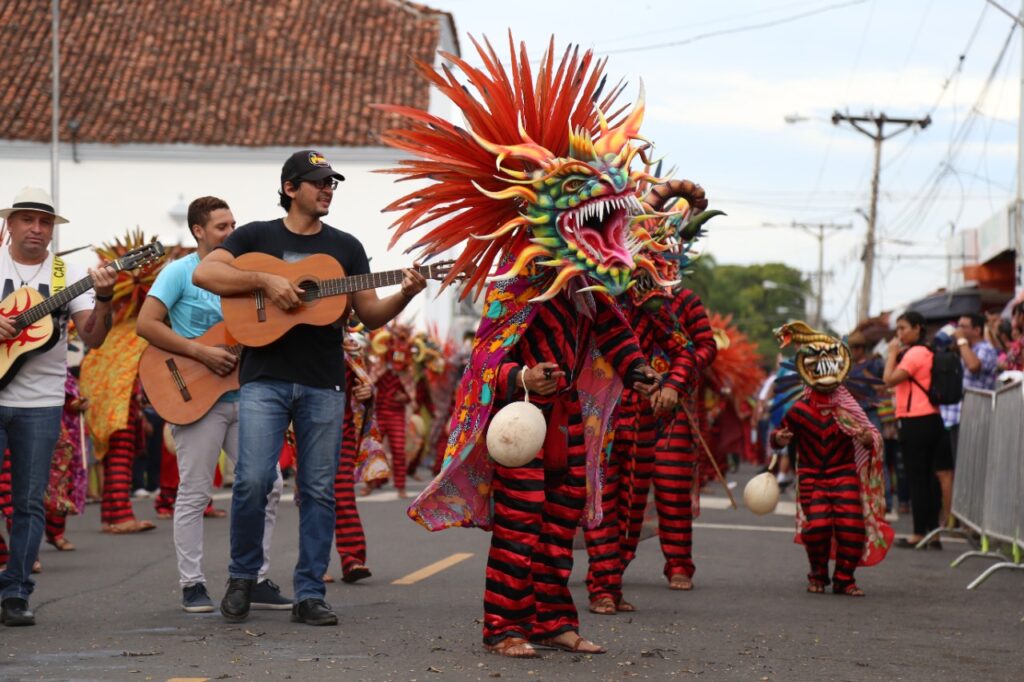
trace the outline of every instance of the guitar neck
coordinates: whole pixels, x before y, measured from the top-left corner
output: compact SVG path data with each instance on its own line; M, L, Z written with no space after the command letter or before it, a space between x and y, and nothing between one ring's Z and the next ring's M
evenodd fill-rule
M15 326L20 329L28 326L57 310L78 296L92 289L94 285L91 274L54 295L45 299L41 302L13 318Z
M404 270L394 270L390 271L370 273L334 279L325 280L320 283L319 293L320 297L348 294L357 291L372 289L400 284L404 278ZM433 278L434 265L423 265L414 269L427 278Z

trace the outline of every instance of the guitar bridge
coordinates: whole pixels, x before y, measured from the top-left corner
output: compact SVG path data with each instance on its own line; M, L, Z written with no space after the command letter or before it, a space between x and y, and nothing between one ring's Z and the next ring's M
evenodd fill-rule
M166 359L166 364L171 374L172 378L182 397L185 402L191 401L192 397L176 364L173 358Z

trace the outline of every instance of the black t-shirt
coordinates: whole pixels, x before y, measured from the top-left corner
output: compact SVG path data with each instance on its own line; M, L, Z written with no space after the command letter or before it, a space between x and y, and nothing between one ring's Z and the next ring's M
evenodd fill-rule
M342 321L327 326L297 325L275 342L259 348L244 348L241 358L240 379L242 384L259 379L275 379L315 387L345 390L345 365L342 347L344 326ZM369 264L362 244L352 235L324 224L316 235L298 235L285 228L283 219L269 221L253 222L236 229L220 247L237 257L250 252L260 252L291 262L319 253L330 255L342 265L347 276L369 273Z

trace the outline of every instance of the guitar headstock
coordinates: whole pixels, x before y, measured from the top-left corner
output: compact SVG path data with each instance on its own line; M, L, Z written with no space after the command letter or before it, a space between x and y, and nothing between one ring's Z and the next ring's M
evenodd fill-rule
M427 279L433 279L439 281L443 281L452 273L456 260L444 260L424 266L421 271ZM453 279L463 281L466 277L466 273L458 273Z
M155 241L135 249L120 257L111 263L107 264L108 267L112 267L116 272L120 272L124 270L133 270L153 261L158 260L164 253L164 248L159 241Z

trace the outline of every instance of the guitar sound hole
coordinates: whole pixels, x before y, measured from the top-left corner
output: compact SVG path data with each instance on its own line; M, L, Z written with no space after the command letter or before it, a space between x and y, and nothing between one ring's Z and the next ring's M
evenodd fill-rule
M303 280L297 284L303 290L303 294L300 297L300 299L307 302L315 300L319 297L320 288L319 283L313 280Z

